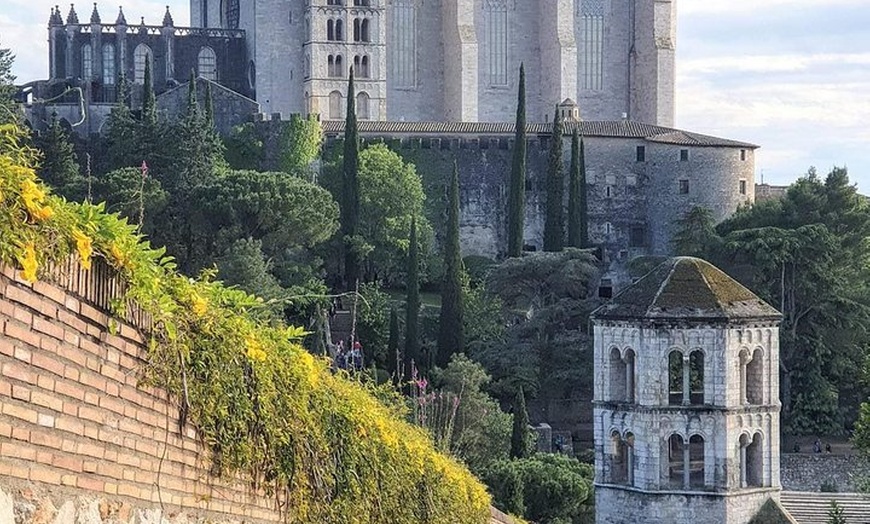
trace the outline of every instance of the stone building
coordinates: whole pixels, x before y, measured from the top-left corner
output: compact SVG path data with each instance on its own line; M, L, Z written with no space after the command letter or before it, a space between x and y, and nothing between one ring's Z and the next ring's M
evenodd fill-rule
M529 121L546 122L552 115L554 105L568 97L578 102L584 120L616 120L625 115L632 120L666 126L674 124L675 0L640 0L631 2L608 0L252 0L191 0L191 22L195 27L245 31L247 55L244 65L249 83L265 113L319 113L327 119L341 119L348 72L352 65L359 80L358 101L360 119L424 121L506 122L514 118L518 70L521 63L526 64Z
M780 482L778 350L780 313L724 273L703 260L683 257L668 260L593 313L595 370L594 401L597 523L602 524L748 524L764 506L778 506Z

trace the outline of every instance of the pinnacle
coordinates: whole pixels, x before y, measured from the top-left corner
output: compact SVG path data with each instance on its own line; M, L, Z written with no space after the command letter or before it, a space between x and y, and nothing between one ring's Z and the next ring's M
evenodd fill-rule
M101 19L98 10L97 3L95 2L94 1L93 8L90 18L90 23L93 24L99 24L101 23Z
M123 7L119 5L119 11L118 16L116 20L116 25L127 25L127 22L123 11Z
M168 5L166 7L166 11L163 20L162 25L165 27L170 27L174 26L174 22L170 12L170 9Z
M74 4L70 4L70 9L66 21L67 24L79 24L78 14L76 13Z

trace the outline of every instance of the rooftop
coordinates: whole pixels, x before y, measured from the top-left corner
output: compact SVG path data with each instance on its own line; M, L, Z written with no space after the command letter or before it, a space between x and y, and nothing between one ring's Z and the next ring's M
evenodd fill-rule
M754 293L713 265L701 259L689 257L675 257L665 261L593 313L594 319L655 319L694 320L721 320L740 319L779 320L782 314L758 297Z
M575 126L579 128L580 134L587 137L624 138L646 139L653 142L700 147L731 147L754 149L760 147L754 144L721 138L670 128L626 120L615 121L585 121L564 123L565 135L573 134ZM358 128L360 133L376 134L380 133L393 135L401 134L448 135L462 134L471 135L504 135L513 136L515 132L515 124L510 122L414 122L389 121L358 121ZM532 123L527 125L526 131L528 135L551 135L553 123ZM327 120L321 123L325 133L344 133L345 120Z

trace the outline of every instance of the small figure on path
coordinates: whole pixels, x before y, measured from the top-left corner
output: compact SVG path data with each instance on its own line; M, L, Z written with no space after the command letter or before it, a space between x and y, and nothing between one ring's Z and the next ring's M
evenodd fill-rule
M820 439L817 438L814 443L813 446L813 452L819 454L822 452L822 447Z

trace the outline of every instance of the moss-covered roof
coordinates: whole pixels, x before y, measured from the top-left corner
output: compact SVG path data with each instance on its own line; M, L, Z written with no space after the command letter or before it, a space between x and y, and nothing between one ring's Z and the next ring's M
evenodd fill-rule
M593 313L593 319L710 319L714 320L743 319L766 319L775 320L781 317L780 313L745 287L711 264L701 259L688 257L676 257L665 261Z
M772 499L768 499L762 507L750 521L748 524L797 524L796 520L778 503Z

